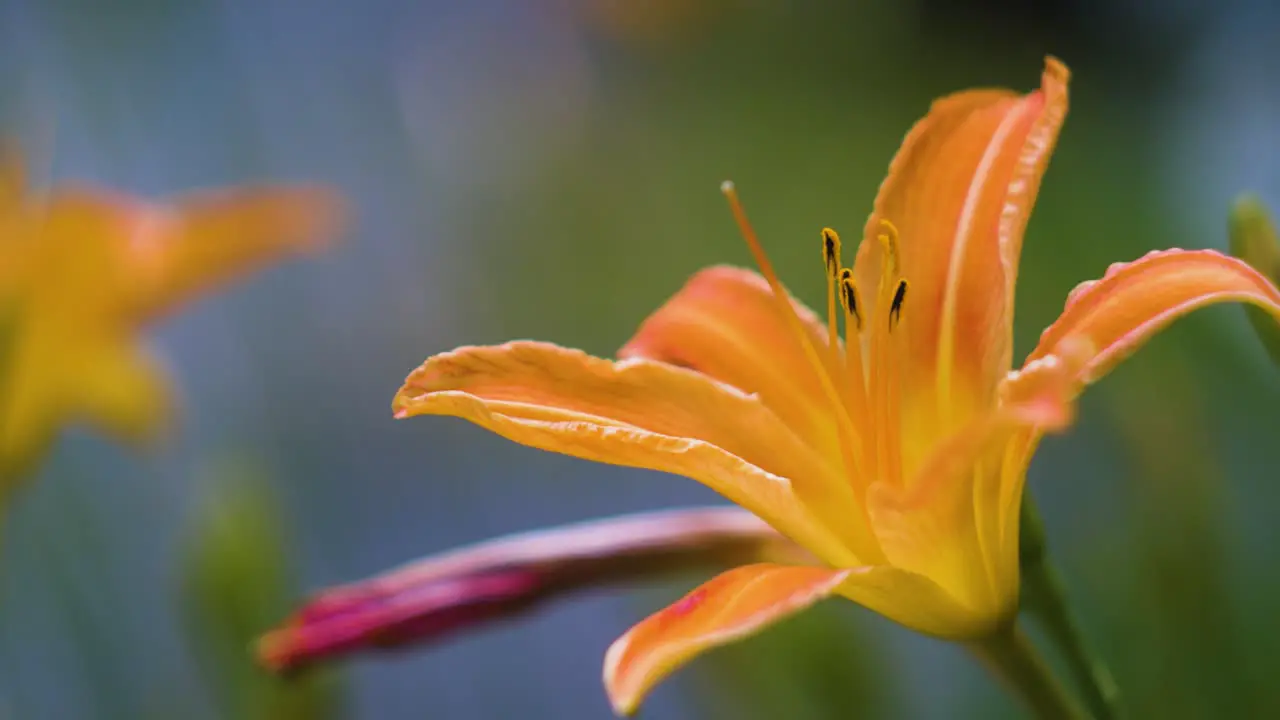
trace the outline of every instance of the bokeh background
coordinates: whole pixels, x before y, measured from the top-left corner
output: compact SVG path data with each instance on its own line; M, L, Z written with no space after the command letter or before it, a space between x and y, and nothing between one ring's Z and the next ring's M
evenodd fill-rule
M343 245L323 256L284 264L171 319L154 335L184 390L184 419L160 449L140 455L72 431L12 509L0 548L0 718L607 718L599 678L603 651L616 634L702 579L587 597L427 650L361 657L290 696L251 668L245 643L306 592L363 577L427 553L503 533L613 513L716 500L690 480L589 464L522 448L454 419L391 420L388 403L402 378L428 355L461 344L536 337L608 355L693 271L712 262L749 262L716 186L732 177L785 280L812 303L824 292L817 240L823 224L856 235L899 138L936 95L976 84L1034 88L1047 51L1073 67L1072 108L1026 241L1015 336L1025 353L1075 284L1155 247L1224 247L1227 203L1245 189L1280 207L1280 7L1266 0L778 2L759 0L133 0L1 0L0 5L0 121L28 150L42 179L83 178L146 195L259 179L324 181L342 190L356 211ZM1280 506L1280 382L1237 308L1215 308L1181 322L1086 395L1078 428L1045 443L1030 472L1054 551L1091 639L1111 662L1133 717L1279 716L1280 582L1274 509ZM699 661L655 692L644 714L656 718L1017 717L1018 709L961 649L913 635L849 604L834 603Z

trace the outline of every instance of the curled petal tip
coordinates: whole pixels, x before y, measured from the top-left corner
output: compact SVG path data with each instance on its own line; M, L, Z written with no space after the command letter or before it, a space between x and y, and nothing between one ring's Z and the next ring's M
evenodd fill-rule
M1046 55L1045 60L1045 76L1063 84L1067 83L1070 79L1071 73L1069 69L1060 59L1053 55Z
M770 625L806 609L834 593L853 571L807 566L793 566L759 563L735 568L715 577L666 608L648 617L617 640L607 651L602 675L605 688L615 712L620 715L631 715L652 689L672 673L706 651L753 635Z
M253 651L258 663L273 673L283 673L297 664L299 653L299 642L292 628L284 628L266 633L254 644Z
M355 586L322 594L302 609L283 627L266 633L257 644L256 653L260 662L273 672L284 672L365 647L393 648L412 643L428 643L446 638L455 632L489 620L518 614L541 599L545 585L541 576L530 570L512 570L434 579L406 587L383 586L375 579L366 586Z
M296 236L299 247L306 248L325 248L334 244L339 237L349 215L349 208L342 195L336 191L326 187L317 186L301 187L291 189L298 212L306 216L307 221L301 225L310 225Z
M1243 261L1212 250L1175 250L1149 253L1136 261L1113 265L1100 280L1082 284L1069 297L1063 313L1042 335L1039 345L1030 355L1028 365L1058 351L1064 339L1076 336L1089 339L1093 351L1076 376L1080 383L1089 384L1099 379L1151 337L1177 319L1201 307L1224 302L1240 302L1259 309L1256 322L1265 323L1269 333L1280 318L1280 293L1273 281Z

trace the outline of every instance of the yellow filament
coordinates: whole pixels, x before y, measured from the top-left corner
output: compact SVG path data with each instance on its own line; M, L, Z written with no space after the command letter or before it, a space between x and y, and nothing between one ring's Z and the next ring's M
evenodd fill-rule
M846 473L852 477L862 477L862 469L854 452L854 444L858 436L851 419L836 387L826 362L822 359L791 304L790 297L778 278L745 213L732 182L726 180L721 186L721 192L725 195L741 234L761 272L771 289L774 300L799 342L817 376L829 401L836 420L840 439L839 443L846 468Z
M899 277L898 233L896 227L883 218L880 222L882 232L877 237L883 252L882 268L877 290L877 310L882 316L873 320L871 343L872 352L871 399L876 438L874 444L878 479L897 482L901 479L900 389L900 369L897 364L904 358L897 330L901 319L901 300L905 300L906 284Z
M849 386L848 395L850 399L851 411L857 425L864 433L868 432L866 380L860 333L863 325L861 300L856 286L853 280L853 271L844 267L840 272L840 296L844 312L845 332L845 374ZM863 486L870 480L864 479Z
M828 343L832 360L831 367L835 367L838 359L837 296L837 279L841 271L840 259L841 253L841 245L838 233L829 227L822 230L824 262L827 279L827 309Z
M888 477L898 483L904 480L901 456L902 447L901 422L902 388L900 364L907 356L905 349L906 337L901 328L901 314L907 293L908 285L906 279L900 279L896 285L889 311L888 342L887 394L886 430L890 435L887 444L888 455L886 459Z

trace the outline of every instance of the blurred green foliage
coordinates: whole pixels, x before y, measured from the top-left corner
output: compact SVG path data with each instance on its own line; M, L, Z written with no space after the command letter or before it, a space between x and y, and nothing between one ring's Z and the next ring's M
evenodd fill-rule
M1243 196L1233 204L1228 224L1231 253L1247 261L1264 276L1280 284L1280 241L1275 224L1264 204L1257 197ZM1271 316L1258 308L1248 306L1246 310L1254 330L1273 359L1280 365L1280 330Z
M894 697L905 688L886 663L886 648L872 626L853 623L839 603L825 603L768 629L748 643L732 645L710 654L695 671L702 717L729 717L753 720L793 717L833 720L852 717L897 717L902 712Z
M267 479L262 472L241 462L220 466L204 479L209 497L198 506L198 515L190 520L190 536L182 558L182 605L193 650L220 716L248 720L323 720L343 717L339 688L334 671L318 670L297 678L279 678L263 671L252 652L258 636L287 616L298 595L285 549L282 513L271 498Z

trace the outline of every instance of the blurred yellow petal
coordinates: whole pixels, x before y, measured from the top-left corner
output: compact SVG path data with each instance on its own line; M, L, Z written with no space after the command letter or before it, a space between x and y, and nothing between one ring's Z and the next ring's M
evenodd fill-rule
M645 357L687 367L751 393L758 393L765 404L800 436L819 450L835 453L838 434L830 421L830 406L814 369L785 317L781 315L766 280L753 271L727 266L716 266L697 272L676 295L646 319L636 334L619 352L619 357ZM811 310L793 298L792 304L815 348L827 345L827 330Z
M432 357L408 377L392 404L397 417L431 414L458 415L520 443L599 462L671 472L696 479L763 518L799 543L808 544L829 563L852 558L835 532L867 532L866 527L850 520L856 512L849 489L824 458L816 455L756 398L692 371L642 359L612 362L550 344L524 341L489 347L468 347ZM819 517L838 517L843 521L829 530Z
M606 654L604 672L605 687L615 711L626 716L634 713L645 696L657 683L701 653L751 635L830 596L852 571L799 566L787 566L762 563L735 568L708 581L675 603L642 621L613 643Z
M151 224L138 230L133 240L139 284L138 311L142 317L152 318L255 269L274 262L290 254L320 249L333 239L340 226L341 204L334 193L316 188L296 187L266 187L208 191L183 197L170 208L157 208Z
M1222 302L1238 302L1258 306L1280 322L1280 292L1270 280L1243 261L1211 250L1168 250L1151 253L1133 262L1112 265L1101 280L1083 283L1072 292L1060 317L1044 331L1038 345L1027 359L1031 362L1055 352L1063 341L1073 337L1086 339L1093 353L1081 364L1078 380L1086 385L1100 378L1154 335L1177 319L1199 308Z
M166 371L142 347L105 339L93 341L91 355L60 355L54 350L71 343L55 333L37 331L23 334L0 369L6 386L0 401L0 485L7 486L29 469L34 456L42 453L60 426L68 421L88 421L123 441L138 444L156 437L172 405Z
M172 407L172 400L165 368L140 346L121 345L111 350L106 349L95 355L93 363L86 363L78 375L64 380L70 385L67 412L107 429L119 439L135 444L149 441L161 431Z

